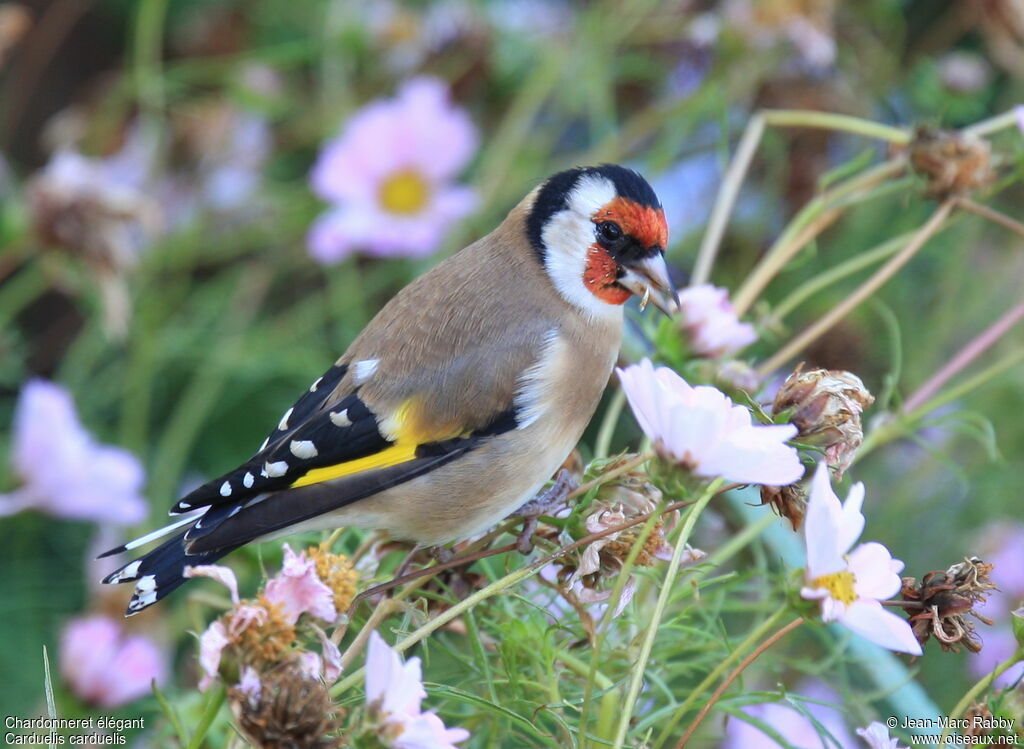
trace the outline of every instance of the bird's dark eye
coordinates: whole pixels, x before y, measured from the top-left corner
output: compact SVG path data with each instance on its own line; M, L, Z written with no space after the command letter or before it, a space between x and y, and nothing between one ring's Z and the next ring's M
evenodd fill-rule
M600 238L608 242L614 242L622 238L623 234L622 230L617 223L610 221L605 221L597 224L597 233Z

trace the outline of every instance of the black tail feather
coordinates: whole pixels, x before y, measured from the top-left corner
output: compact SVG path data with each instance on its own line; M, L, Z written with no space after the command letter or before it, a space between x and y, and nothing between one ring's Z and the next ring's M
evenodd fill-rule
M185 533L180 533L143 556L123 566L103 579L104 584L135 582L136 587L126 611L127 617L136 614L165 597L185 582L184 571L187 566L210 564L234 550L238 546L232 546L190 554L185 551Z

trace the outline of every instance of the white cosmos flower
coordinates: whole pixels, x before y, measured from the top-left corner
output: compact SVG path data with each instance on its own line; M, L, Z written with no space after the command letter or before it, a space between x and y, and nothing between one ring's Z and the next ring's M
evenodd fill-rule
M870 724L865 728L860 728L856 729L857 734L862 737L870 749L907 749L898 745L898 740L889 736L888 728L880 722L876 721Z
M800 592L804 599L820 600L823 621L835 621L886 649L918 655L922 652L908 622L896 614L886 611L878 601L890 598L900 591L903 562L893 558L885 546L876 542L863 543L853 548L864 527L865 521L861 509L864 497L864 484L858 483L852 487L845 503L841 503L831 487L827 465L821 461L812 481L804 527L807 550L806 584Z
M710 386L692 387L676 373L667 367L654 368L647 358L640 363L617 371L624 391L640 426L662 455L678 461L695 474L704 477L720 477L737 482L778 486L791 484L805 473L796 450L784 443L796 435L797 428L792 425L753 425L749 410L735 404L722 392Z

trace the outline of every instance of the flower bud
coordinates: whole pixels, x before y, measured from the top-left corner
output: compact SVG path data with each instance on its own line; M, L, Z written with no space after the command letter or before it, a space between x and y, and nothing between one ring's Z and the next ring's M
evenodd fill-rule
M864 439L860 413L874 402L874 398L855 374L840 370L815 369L804 372L802 362L782 385L773 403L772 415L790 412L789 421L798 428L797 440L824 448L826 462L839 479L852 462L853 456Z

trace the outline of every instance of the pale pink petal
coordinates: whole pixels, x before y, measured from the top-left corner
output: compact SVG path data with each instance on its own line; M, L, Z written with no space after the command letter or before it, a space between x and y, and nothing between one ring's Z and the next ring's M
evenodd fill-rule
M160 683L166 680L166 665L163 655L153 642L141 635L125 637L121 624L116 620L100 614L70 621L62 634L60 660L62 676L74 693L83 700L107 709L117 708L149 693L154 680Z
M230 643L224 624L219 620L214 620L200 637L200 665L205 673L199 683L199 691L205 691L212 684L219 671L220 661L223 649Z
M333 684L339 677L342 671L341 656L340 650L321 628L315 625L311 625L320 638L323 664L323 678L327 684Z
M297 654L296 658L299 668L300 673L310 680L320 680L322 671L322 662L321 658L318 654L308 651L304 651Z
M427 712L412 717L404 722L402 731L395 739L391 746L395 749L455 749L455 744L469 738L469 732L461 728L446 728L441 720L435 713Z
M804 522L804 533L807 549L807 578L812 579L846 569L846 563L838 547L842 514L842 507L831 487L827 466L823 460L818 466L811 483Z
M307 235L307 245L313 258L321 264L327 265L339 262L356 250L358 238L350 223L358 215L345 208L334 208L324 213L315 220Z
M280 606L285 619L293 625L301 614L308 613L328 623L335 621L337 614L333 600L333 591L317 577L314 561L306 557L305 553L295 554L286 543L284 544L285 556L282 571L266 584L265 593L267 600Z
M250 666L245 666L242 671L241 678L236 687L240 692L246 696L250 704L254 705L258 703L262 692L262 685L258 674L255 669Z
M15 413L12 457L15 468L25 485L13 494L0 499L0 516L27 509L34 509L62 517L123 525L141 522L147 514L146 502L141 495L145 472L138 460L122 448L97 444L80 423L70 394L58 385L41 380L31 380L23 387Z
M1021 105L1014 108L1015 118L1016 116L1017 125L1022 134L1024 131L1024 105Z
M781 485L795 482L804 473L796 450L784 443L797 433L794 426L752 425L749 411L735 404L717 389L706 386L692 388L677 374L665 367L654 368L647 359L637 365L617 370L624 391L640 426L663 455L671 456L699 476L720 477L739 482Z
M894 738L890 738L888 728L880 722L876 721L870 724L865 728L860 728L856 729L856 733L864 739L870 749L901 749L898 744L898 740Z
M848 555L848 566L855 578L854 590L859 597L886 600L897 594L902 589L902 582L899 574L902 570L903 562L893 559L888 549L882 544L875 542L869 542L860 545Z
M240 601L238 591L237 579L232 569L225 566L217 565L192 565L184 567L183 577L187 578L204 577L216 580L228 588L233 603L237 605Z
M702 356L719 357L736 352L757 340L757 333L752 325L740 322L728 298L726 290L705 284L689 287L679 292L680 307L685 329L690 333L692 349Z
M377 633L370 634L366 668L366 690L368 703L379 702L384 712L401 714L418 713L421 700L427 696L420 679L420 663L418 658L413 658L404 665L398 653L390 647Z
M839 620L841 624L865 638L884 648L914 655L922 655L922 650L907 621L897 615L885 610L877 601L860 599L848 606L846 612Z
M862 482L857 482L851 488L843 505L839 521L839 534L837 542L837 547L840 553L848 553L859 538L865 526L865 519L861 511L865 494L865 489Z

